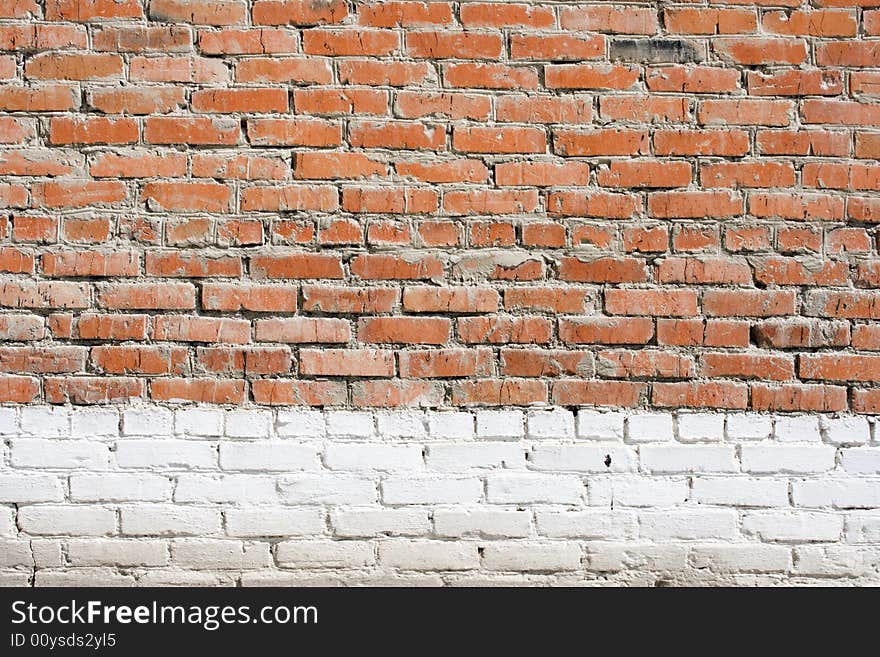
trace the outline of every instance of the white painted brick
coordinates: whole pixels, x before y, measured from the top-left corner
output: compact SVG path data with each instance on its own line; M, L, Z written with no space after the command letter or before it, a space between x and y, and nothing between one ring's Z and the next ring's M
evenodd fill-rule
M121 533L127 535L184 536L202 536L217 533L221 526L220 510L210 508L164 504L144 504L146 505L124 506L120 508Z
M877 556L875 552L851 546L799 546L794 549L794 560L793 573L798 575L821 576L861 576L875 571Z
M663 507L679 505L685 502L688 496L688 481L683 478L659 478L639 476L616 476L612 479L613 499L615 505L639 507Z
M0 535L7 536L13 535L17 532L14 521L14 513L13 509L9 508L0 507Z
M818 418L814 415L805 415L801 416L776 416L774 428L774 437L777 441L784 442L817 442L821 441Z
M265 567L271 564L270 545L264 542L245 542L233 540L215 539L176 539L171 542L171 562L177 565L198 570L219 569L249 569Z
M325 532L326 528L324 511L316 508L275 507L260 505L260 506L229 508L224 511L226 532L229 536L248 537L265 537L319 535Z
M377 486L375 481L369 478L351 475L322 473L323 474L307 474L286 476L278 482L280 496L282 501L289 504L367 504L374 503L377 499Z
M457 537L509 538L528 537L531 532L531 513L523 510L509 509L496 509L481 507L456 507L452 508L437 508L433 514L435 532L440 536Z
M603 412L581 409L577 415L577 436L584 439L605 441L609 440L620 441L624 439L625 433L625 427L626 413L615 411Z
M524 434L524 414L520 411L490 410L481 410L476 413L477 436L481 438L521 438Z
M765 545L747 545L726 545L698 546L694 547L691 553L691 561L695 567L721 573L740 572L784 572L789 570L791 566L791 551L787 548L781 546Z
M475 503L481 501L483 489L482 481L475 477L463 477L432 475L400 477L390 476L383 480L381 485L383 503L392 505L413 504Z
M19 408L15 407L0 407L0 435L11 435L19 432Z
M595 540L623 540L636 538L638 531L637 519L635 512L604 509L591 509L583 511L536 511L536 522L538 533L552 538L579 538Z
M41 502L55 502L64 500L64 492L61 481L57 476L37 474L25 474L0 470L0 503L14 503L19 504Z
M423 438L427 436L425 413L409 411L397 411L377 413L377 429L379 437Z
M120 431L120 416L118 410L111 408L107 409L77 408L71 412L71 436L79 438L84 437L89 438L107 436L118 436Z
M593 506L612 507L613 503L613 477L610 475L600 475L587 478L587 501L588 505Z
M122 468L157 468L180 469L213 469L217 467L217 457L216 448L211 444L197 441L170 439L131 439L119 441L116 446L116 464Z
M170 410L160 407L127 408L123 413L123 434L130 436L170 435L173 430L173 414Z
M73 539L67 542L67 553L69 562L72 566L151 567L163 566L167 564L169 555L167 542L159 540L107 539Z
M302 438L323 438L326 431L325 421L323 412L316 410L295 409L297 410L279 410L276 419L276 432L278 436Z
M773 511L771 512L750 512L743 515L742 522L742 530L745 535L751 535L768 542L788 542L839 541L843 528L843 516L834 514L798 511L793 512Z
M587 545L589 570L601 572L612 572L621 571L626 569L652 571L679 571L685 568L688 552L686 547L679 545L658 545L638 542L616 543L593 542Z
M745 441L758 441L770 438L773 430L773 418L769 414L747 413L732 413L726 415L726 433L727 439L734 442Z
M640 466L643 471L657 473L694 473L717 472L735 472L739 470L734 447L729 445L716 445L706 444L686 446L642 445L639 449Z
M737 513L733 510L715 510L690 508L662 511L644 511L639 515L641 537L657 541L680 540L721 540L734 538L737 534Z
M787 479L767 478L727 477L695 477L692 481L691 500L697 503L730 506L749 507L769 507L788 506L788 483Z
M385 535L396 536L424 535L430 533L431 524L428 511L423 509L386 509L370 507L350 508L333 510L330 514L331 523L335 534L342 537L369 537Z
M848 514L845 519L845 538L847 543L880 543L880 511L874 511L870 512L856 512Z
M27 540L4 539L0 539L0 568L33 567L33 559L30 544Z
M176 410L174 416L175 433L187 436L199 437L203 436L214 437L222 435L223 431L223 412L218 409L197 407Z
M225 415L225 435L232 438L258 438L271 436L273 426L273 417L271 411L250 410L235 410L227 411Z
M381 542L378 547L379 561L384 566L406 570L435 570L444 571L477 569L480 561L477 543L470 542L394 540Z
M116 512L112 508L93 506L59 506L42 505L38 506L24 506L19 509L18 522L24 532L37 535L64 535L97 536L115 533L116 529Z
M578 477L567 475L554 475L515 473L497 474L487 475L487 501L491 503L514 504L548 503L553 504L576 504L583 503L586 490L583 482Z
M627 420L627 437L630 442L637 442L635 443L670 441L674 439L674 428L673 417L671 413L643 413L630 415Z
M880 447L867 447L863 448L841 449L841 466L846 472L856 474L880 474Z
M20 425L21 433L43 438L56 437L70 437L71 430L70 413L69 409L64 407L44 406L23 406L20 413Z
M278 543L276 557L280 565L285 566L307 568L356 568L370 566L375 563L374 549L372 543L364 541L295 540Z
M428 412L427 417L430 436L435 438L468 440L474 438L475 434L475 420L474 415L468 412Z
M38 568L45 568L62 567L65 562L65 558L62 552L62 548L65 543L65 539L58 538L40 539L37 538L30 541L34 564ZM87 542L104 539L87 538L82 540Z
M525 451L520 444L509 442L487 442L472 443L441 443L429 445L427 449L426 462L428 469L448 471L458 471L476 468L524 468L526 464Z
M257 503L278 501L275 480L270 477L255 475L208 475L182 474L178 478L174 494L174 501L187 503L191 502L210 503Z
M683 442L721 441L724 437L725 417L722 413L679 413L677 417L677 427L678 439Z
M792 498L795 505L812 508L821 507L848 508L875 508L880 507L880 479L840 478L816 480L796 480L792 482Z
M637 469L637 456L633 448L610 444L603 445L591 444L563 444L541 443L535 445L529 455L528 463L530 468L543 471L564 471L597 473L616 472L631 472Z
M573 438L575 434L574 413L563 409L554 409L543 411L530 411L527 416L528 434L529 438L547 438L558 439Z
M810 446L757 444L755 445L742 445L740 454L743 471L757 473L815 473L828 471L835 467L835 449L829 446Z
M110 452L107 444L98 442L81 440L71 441L32 439L13 440L11 448L11 459L12 465L18 467L103 470L109 463Z
M92 567L94 568L67 568L63 570L46 569L37 571L34 576L34 587L131 587L137 583L133 575L126 575L119 573L116 569Z
M576 570L580 568L583 555L582 549L578 544L569 542L530 542L526 543L518 542L505 543L499 542L487 543L483 549L483 565L486 569L501 571L553 571Z
M0 571L0 587L9 588L16 587L18 588L31 587L31 578L30 571L16 570L11 571Z
M398 445L367 443L329 443L325 450L324 461L328 468L335 470L376 470L392 472L402 470L417 470L425 468L421 445Z
M320 456L316 446L300 444L284 441L261 441L257 442L228 442L220 445L219 460L221 469L236 471L267 472L305 470L314 470L320 468Z
M70 497L72 501L81 502L122 501L152 501L156 502L170 500L171 492L171 482L167 477L156 474L146 473L108 473L99 474L73 474L70 478Z
M366 438L374 435L374 420L373 415L367 412L345 411L331 411L326 413L327 431L328 435L335 437Z
M822 435L825 441L834 445L864 445L870 443L871 433L871 427L866 417L855 415L836 418L821 416L819 420Z

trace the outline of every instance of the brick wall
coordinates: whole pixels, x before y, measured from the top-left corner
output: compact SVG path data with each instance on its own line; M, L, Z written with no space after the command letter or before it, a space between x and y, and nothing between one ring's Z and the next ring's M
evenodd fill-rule
M237 582L289 577L314 566L323 578L401 578L426 569L431 583L487 576L518 581L785 581L824 576L877 580L880 563L880 443L871 433L880 405L880 238L880 0L637 2L379 2L331 0L0 0L0 399L5 439L0 467L0 533L10 548L0 570L10 583L211 579ZM363 429L333 433L349 420Z

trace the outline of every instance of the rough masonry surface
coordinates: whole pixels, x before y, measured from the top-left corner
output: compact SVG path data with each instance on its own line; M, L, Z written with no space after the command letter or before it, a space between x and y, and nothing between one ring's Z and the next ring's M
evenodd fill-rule
M880 0L701 0L694 2L381 2L330 0L0 0L0 413L4 440L0 476L0 567L9 584L322 581L695 583L877 582L880 565L880 446L871 434L880 406Z

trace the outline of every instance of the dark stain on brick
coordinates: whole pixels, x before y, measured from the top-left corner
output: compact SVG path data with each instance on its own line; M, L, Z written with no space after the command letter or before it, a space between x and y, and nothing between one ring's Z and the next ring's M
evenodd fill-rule
M617 39L611 43L610 54L611 60L653 63L686 63L703 61L704 55L701 48L695 43L679 39Z

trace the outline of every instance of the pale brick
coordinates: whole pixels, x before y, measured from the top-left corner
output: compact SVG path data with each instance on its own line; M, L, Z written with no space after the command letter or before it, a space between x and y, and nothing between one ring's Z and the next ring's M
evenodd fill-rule
M788 481L784 479L768 478L728 477L696 477L692 479L691 500L701 504L707 504L744 507L775 507L788 505Z
M71 441L34 439L14 440L11 447L11 462L14 467L45 468L101 470L108 466L110 455L109 445L103 443L83 440Z
M70 477L70 497L72 501L83 502L90 502L113 501L119 502L130 501L146 501L157 502L170 500L172 486L169 478L157 474L145 473L104 473L102 474L75 474Z
M478 569L480 560L477 543L468 542L423 541L393 540L381 542L378 547L379 563L383 566L405 570L436 570L441 571Z
M837 446L864 445L870 442L871 436L871 427L866 417L853 415L834 418L824 416L820 417L820 427L824 441Z
M808 446L755 444L742 446L740 455L743 471L755 473L792 473L796 474L824 472L835 468L835 451L832 447L824 446Z
M477 437L482 438L521 438L524 434L524 414L520 411L486 410L476 412Z
M114 509L108 507L92 506L46 506L25 506L20 508L18 514L18 522L22 530L28 534L41 535L57 535L100 536L116 533L116 513Z
M235 410L226 412L225 421L225 435L232 438L261 438L270 436L273 428L273 417L271 411L241 410Z
M614 472L616 473L637 471L637 454L632 448L615 445L575 444L555 444L543 442L535 445L529 453L528 463L530 468L543 471L564 471L597 473Z
M430 533L431 522L428 511L421 509L394 509L356 508L339 509L331 511L330 518L334 533L341 537L369 537L385 535L394 536L416 536Z
M843 517L839 515L811 512L787 512L776 511L772 512L750 512L743 515L742 522L743 534L755 536L761 540L792 543L822 541L839 541L843 528Z
M182 469L214 469L218 466L216 448L209 443L184 440L165 439L161 440L151 439L118 441L116 448L116 464L122 468L159 468Z
M582 511L536 511L537 530L539 534L555 538L578 538L594 540L619 540L634 539L639 531L635 512L628 511L592 510Z
M734 472L739 470L734 448L727 445L662 446L644 445L639 448L640 467L643 471L657 473L694 473L717 472Z
M624 439L626 414L622 412L609 411L601 412L580 409L577 415L577 437L592 440L608 440L619 441Z
M261 441L257 442L228 442L220 445L219 462L221 469L233 471L264 472L274 472L302 470L314 470L320 468L320 456L317 447L283 441Z
M326 448L324 456L324 461L328 468L335 470L375 470L393 472L403 470L419 470L424 468L424 462L421 445L405 445L337 443L329 443Z
M545 438L558 439L573 438L575 434L575 421L573 412L562 409L543 411L530 411L527 417L528 437L533 438Z
M280 498L285 504L369 504L377 501L377 484L373 479L352 475L323 473L321 474L307 474L286 476L278 482L278 487Z
M323 438L326 430L323 411L309 410L293 409L295 410L279 410L276 419L275 427L277 436L301 438Z
M123 434L129 436L147 436L170 435L173 430L173 414L170 410L159 407L126 409L123 413Z
M224 512L226 533L230 536L247 537L259 537L320 535L326 531L325 515L322 510L314 508L287 508L258 505L260 506L228 508Z
M637 443L671 441L674 437L674 426L672 413L643 413L629 416L627 420L627 440Z
M475 503L481 500L483 492L483 485L481 480L475 477L463 477L431 475L413 476L409 477L391 476L384 479L381 485L383 503L392 505L407 504L422 504Z
M490 474L487 478L487 501L491 503L512 504L538 504L542 503L559 504L577 504L583 502L586 490L584 484L578 477L566 475L520 474Z
M360 541L297 540L278 543L276 557L281 567L314 568L359 568L373 565L375 561L374 547L370 542Z
M478 442L469 444L465 443L440 443L428 445L426 452L426 464L429 469L447 471L458 471L476 468L485 469L505 468L510 469L524 468L526 464L526 458L524 448L517 444L509 442Z
M821 441L818 418L814 415L806 415L802 416L776 416L774 426L774 437L777 441L784 442L816 442Z
M475 422L474 415L468 412L429 412L427 416L428 424L428 431L431 437L445 439L469 440L475 436Z
M531 515L528 511L512 509L488 509L481 507L457 507L453 508L439 508L435 510L433 516L435 532L440 536L459 537L467 537L474 536L486 538L516 538L529 536L531 532Z
M175 411L174 424L176 433L187 437L191 436L196 437L206 436L213 437L222 435L224 413L218 409L196 407L196 408L179 409Z

